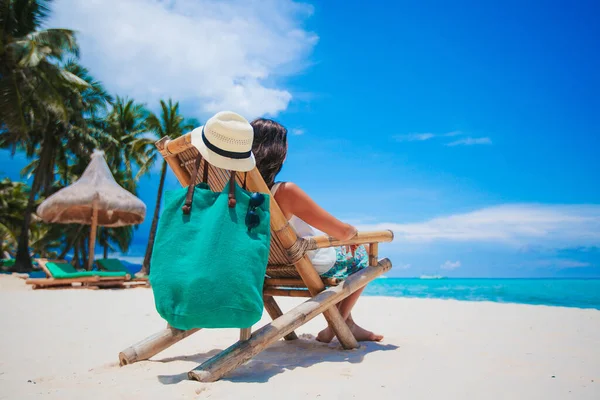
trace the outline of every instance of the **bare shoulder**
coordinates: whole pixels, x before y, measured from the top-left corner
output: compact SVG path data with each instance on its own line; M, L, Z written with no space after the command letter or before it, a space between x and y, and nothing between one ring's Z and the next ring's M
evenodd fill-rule
M278 193L279 191L288 192L293 192L299 189L299 188L295 183L291 182L281 182L279 186Z
M277 187L278 186L274 195L274 198L279 206L285 217L289 220L294 214L294 209L293 211L294 204L296 204L298 199L296 191L299 189L294 183L290 182L283 182L277 183Z
M284 201L294 199L298 199L308 196L299 186L292 182L284 182L279 185L276 194L276 199L280 199Z

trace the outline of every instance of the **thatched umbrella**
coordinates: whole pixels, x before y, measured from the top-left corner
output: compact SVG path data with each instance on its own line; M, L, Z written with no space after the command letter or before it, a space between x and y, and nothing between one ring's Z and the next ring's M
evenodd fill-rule
M97 226L116 227L139 224L145 219L146 207L141 200L120 186L115 180L104 158L104 151L94 151L89 164L80 178L75 182L52 195L39 205L36 213L47 223L67 223L91 224L91 229L89 243L89 251L88 270L93 266Z

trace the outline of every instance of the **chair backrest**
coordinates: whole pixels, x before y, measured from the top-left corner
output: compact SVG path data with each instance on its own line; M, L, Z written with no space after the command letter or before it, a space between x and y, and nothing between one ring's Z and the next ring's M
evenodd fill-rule
M100 268L106 271L113 272L128 272L128 271L124 265L123 265L119 259L97 259L96 262Z
M250 191L268 194L270 199L271 239L268 274L272 276L298 276L287 251L293 247L298 238L296 232L291 228L269 190L258 170L255 168L247 173L236 173L237 184L243 185L245 179L246 187ZM165 137L156 142L156 146L163 157L173 171L182 186L187 187L191 182L194 164L199 154L197 150L191 143L190 133L173 140ZM208 182L212 191L221 191L229 181L230 172L213 166L209 164ZM202 161L198 175L198 180L195 184L199 183L203 173L204 164Z

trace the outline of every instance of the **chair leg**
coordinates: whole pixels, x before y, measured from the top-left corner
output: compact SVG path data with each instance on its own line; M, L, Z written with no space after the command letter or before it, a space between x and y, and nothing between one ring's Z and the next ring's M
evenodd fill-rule
M251 328L243 328L245 329L240 329L240 341L245 341L249 339L250 339L252 332Z
M135 344L119 353L120 366L122 366L134 363L138 361L146 360L201 329L192 329L185 331L168 326L167 328Z
M283 314L279 306L275 300L272 296L264 296L264 306L267 311L272 319L274 320L283 315ZM294 331L293 331L285 336L284 337L285 340L289 341L298 339L298 337Z
M328 324L334 332L340 343L344 349L349 350L354 349L359 347L358 343L336 305L334 305L323 312L323 314Z
M357 348L358 344L335 304L330 308L323 312L323 314L329 325L334 332L339 341L345 349L350 349ZM313 297L326 290L324 283L306 254L294 264L294 265L303 282Z
M340 342L345 349L353 349L359 346L357 342L340 313L337 307L335 305L323 313L328 324L332 329ZM264 296L264 301L265 307L273 320L282 315L282 312L272 296ZM294 331L284 337L287 340L296 340L298 338ZM272 300L268 300L269 297Z
M218 380L223 376L249 360L270 345L329 308L348 296L391 268L391 262L387 259L383 259L374 267L367 268L351 276L338 286L327 289L256 331L249 340L236 343L212 358L206 361L197 368L188 373L188 378L204 382L213 382Z

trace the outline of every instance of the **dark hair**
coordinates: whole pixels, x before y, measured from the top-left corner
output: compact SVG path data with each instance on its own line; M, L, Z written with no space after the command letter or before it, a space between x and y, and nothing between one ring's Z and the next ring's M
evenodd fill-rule
M276 175L280 172L287 154L287 129L278 123L269 119L260 118L255 120L251 124L254 131L254 137L252 151L255 157L257 167L269 189L274 185Z

